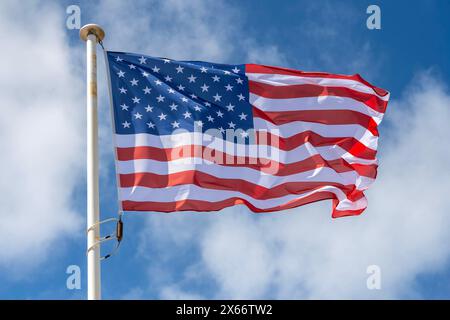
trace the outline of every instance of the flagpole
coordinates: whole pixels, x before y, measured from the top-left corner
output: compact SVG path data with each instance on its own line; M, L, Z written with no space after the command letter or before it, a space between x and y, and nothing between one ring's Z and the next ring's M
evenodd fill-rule
M80 30L80 36L82 40L86 41L87 63L87 249L87 292L88 300L101 300L101 294L100 252L100 247L97 243L100 237L99 218L99 185L98 162L98 143L97 80L97 57L96 55L97 43L103 39L105 34L100 26L93 24L84 25Z

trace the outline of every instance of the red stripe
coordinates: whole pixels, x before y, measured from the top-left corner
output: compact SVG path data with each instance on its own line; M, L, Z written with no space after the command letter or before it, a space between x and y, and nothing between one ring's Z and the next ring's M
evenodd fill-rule
M267 134L267 141L263 141L259 135L257 135L257 143L260 144L274 146L285 151L290 151L307 142L308 142L315 147L337 145L351 154L356 157L371 160L375 159L377 151L367 147L356 139L352 137L324 137L312 131L304 131L288 138L281 138L269 132Z
M148 202L122 201L123 210L128 211L149 211L162 212L185 211L198 211L205 212L216 211L236 205L243 204L247 206L251 211L257 213L278 211L293 208L318 201L329 199L336 199L336 196L330 192L318 192L305 198L294 200L286 204L267 209L258 209L246 200L238 198L232 198L221 201L213 202L197 200L186 200L170 202ZM333 200L333 217L338 217L350 215L358 215L365 210L364 209L348 211L335 210L336 205Z
M338 218L348 216L353 216L360 215L366 208L355 210L337 210L336 207L338 203L338 200L334 199L333 198L333 203L332 218Z
M378 136L377 125L373 118L365 114L356 111L348 110L299 110L293 111L271 112L263 111L253 106L253 116L261 118L270 122L276 125L281 125L295 121L301 121L325 124L328 125L335 125L356 124L360 125L370 131L373 135Z
M300 98L305 97L332 96L347 97L361 102L378 112L385 113L387 102L381 99L376 95L360 92L349 88L343 87L324 86L311 84L292 85L280 86L274 86L269 84L252 81L249 81L249 91L255 94L266 98L277 99Z
M309 181L297 182L288 182L269 188L241 179L232 179L218 178L209 174L194 170L190 170L166 175L161 175L145 172L146 173L123 174L119 175L120 179L120 186L123 188L129 188L137 186L151 188L164 188L182 185L187 185L192 184L206 189L232 191L239 192L259 200L266 200L280 197L292 194L300 195L304 193L313 191L325 186L333 186L343 191L349 198L355 201L362 197L362 192L356 189L356 185L344 185L332 182L313 182Z
M377 165L358 165L350 164L343 159L326 160L319 154L314 155L306 159L292 163L286 164L269 159L259 159L252 157L243 157L233 156L210 148L205 146L191 145L179 147L162 149L153 147L143 147L117 148L118 161L126 161L142 159L149 159L159 161L170 161L184 158L197 157L210 161L219 165L235 167L245 167L257 170L277 176L285 176L317 169L323 167L328 167L339 173L351 171L355 171L360 175L372 178L376 178Z
M254 73L271 74L290 75L304 77L315 77L322 78L339 79L352 80L357 81L373 89L375 93L381 96L385 96L389 93L387 91L381 88L374 86L362 78L359 74L351 75L344 75L334 74L319 72L308 72L297 70L279 67L251 64L246 64L245 68L246 73Z

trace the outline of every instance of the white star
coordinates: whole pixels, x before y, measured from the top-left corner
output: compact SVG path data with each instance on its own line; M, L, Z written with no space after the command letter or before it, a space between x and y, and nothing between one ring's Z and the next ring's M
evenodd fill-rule
M207 68L203 66L202 68L201 66L201 73L207 73Z
M148 107L145 107L146 112L152 112L153 111L153 107L149 105L146 106Z
M140 59L139 57L139 60L140 64L146 64L146 60L148 60L144 57L142 55Z
M147 122L149 123L146 123L149 128L153 129L155 126L156 125L151 122Z
M144 71L142 72L142 76L146 77L150 76L148 75L150 74Z
M225 131L223 128L224 127L220 127L218 128L221 133L223 134Z
M188 102L188 99L187 98L183 96L181 99L183 102Z
M226 87L225 85L226 91L232 91L233 87L233 85L232 87L229 83Z
M170 60L168 59L164 59L163 58L164 64L169 63L170 63Z
M197 96L195 94L191 94L190 97L193 99L197 99Z
M244 131L240 133L241 137L244 138L248 137L249 134L246 132Z
M125 128L130 128L131 123L130 123L126 121L122 123L124 129Z
M220 94L219 96L217 92L215 96L213 96L213 97L215 101L215 102L220 101L221 101L221 97Z
M124 110L128 111L129 106L125 105L127 104L123 104L119 106L123 109L121 110Z
M141 114L138 112L134 114L135 119L142 119L142 114Z
M191 113L187 111L183 114L183 115L185 119L190 118L191 118Z
M152 69L153 72L158 73L159 73L160 68L159 68L155 65Z
M236 125L232 122L229 122L228 124L230 128L234 129Z
M167 115L163 113L162 113L158 116L160 120L160 121L165 120L166 120Z
M239 116L240 120L246 120L247 116L247 115L242 112Z
M177 88L181 91L184 91L185 87L180 84L180 86L179 84Z
M185 68L179 65L176 69L177 71L177 73L183 73L183 69Z
M228 70L224 70L224 74L226 75L230 75L231 74Z
M243 84L243 80L240 78L236 78L237 83L239 84Z
M173 129L178 128L179 128L180 124L179 122L175 121L171 123L171 124L173 128Z
M165 97L161 95L160 95L156 98L158 101L158 103L163 102L164 102Z
M236 107L230 103L225 107L229 110L227 111L234 111L234 107Z
M207 115L207 119L209 122L213 122L214 120L214 119L210 114L208 117Z
M124 60L118 56L117 56L115 60L118 62L120 62Z
M202 92L206 92L205 91L207 92L209 87L210 86L208 86L205 84L204 83L202 87L201 85Z
M204 105L208 107L211 107L211 104L208 102L204 102Z
M219 82L220 79L221 78L216 75L215 75L212 77L214 83L215 82Z
M200 119L199 121L195 121L196 125L199 127L203 127L203 123Z
M223 117L223 113L221 111L217 111L216 113L218 117L222 118Z
M156 85L160 85L163 83L158 79L154 81Z
M196 77L191 74L191 75L192 76L188 77L189 81L189 83L195 82L195 81L197 77Z
M135 65L131 64L128 65L130 69L134 69L137 67Z
M147 87L147 86L143 89L145 95L146 94L150 94L151 90L152 89Z
M138 79L137 81L134 77L130 82L132 86L136 86L138 83Z
M124 77L125 74L126 73L121 70L120 69L118 73L117 73L119 78Z
M178 107L175 103L173 103L170 105L169 106L171 110L172 111L177 110L177 106Z
M119 88L121 94L125 94L127 91L127 89L126 89L122 87L123 88Z
M235 73L239 73L240 69L239 69L236 67L231 70Z
M168 75L165 77L165 79L167 82L171 82L172 78Z
M140 102L140 98L135 97L132 99L135 104L136 102L136 104Z
M174 92L175 94L175 90L171 88L168 88L168 92L173 94Z
M196 111L201 111L201 110L200 106L196 105L194 107L195 112Z
M237 95L237 96L239 99L239 101L243 100L246 98L241 94Z

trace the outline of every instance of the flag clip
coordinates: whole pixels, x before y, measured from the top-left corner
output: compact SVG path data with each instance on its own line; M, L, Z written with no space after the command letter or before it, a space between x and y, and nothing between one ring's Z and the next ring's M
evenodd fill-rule
M114 255L117 251L123 238L123 228L122 213L120 213L118 218L110 218L96 223L92 225L87 229L87 233L99 225L105 223L109 222L116 221L116 230L114 233L98 238L96 242L92 246L88 248L86 254L91 250L105 242L115 239L117 241L115 246L113 250L108 254L100 258L100 260L104 260Z

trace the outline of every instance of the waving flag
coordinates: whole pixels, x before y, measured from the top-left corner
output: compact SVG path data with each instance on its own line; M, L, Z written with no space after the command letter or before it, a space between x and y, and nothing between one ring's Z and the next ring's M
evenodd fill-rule
M180 61L119 52L107 52L112 94L115 141L119 196L123 211L214 211L238 204L244 204L254 212L268 212L286 209L325 199L333 199L333 217L360 214L368 205L363 193L374 181L377 171L376 155L378 135L377 127L383 118L389 96L388 92L370 84L357 75L352 76L302 71L253 64L239 65L228 65L194 61Z

